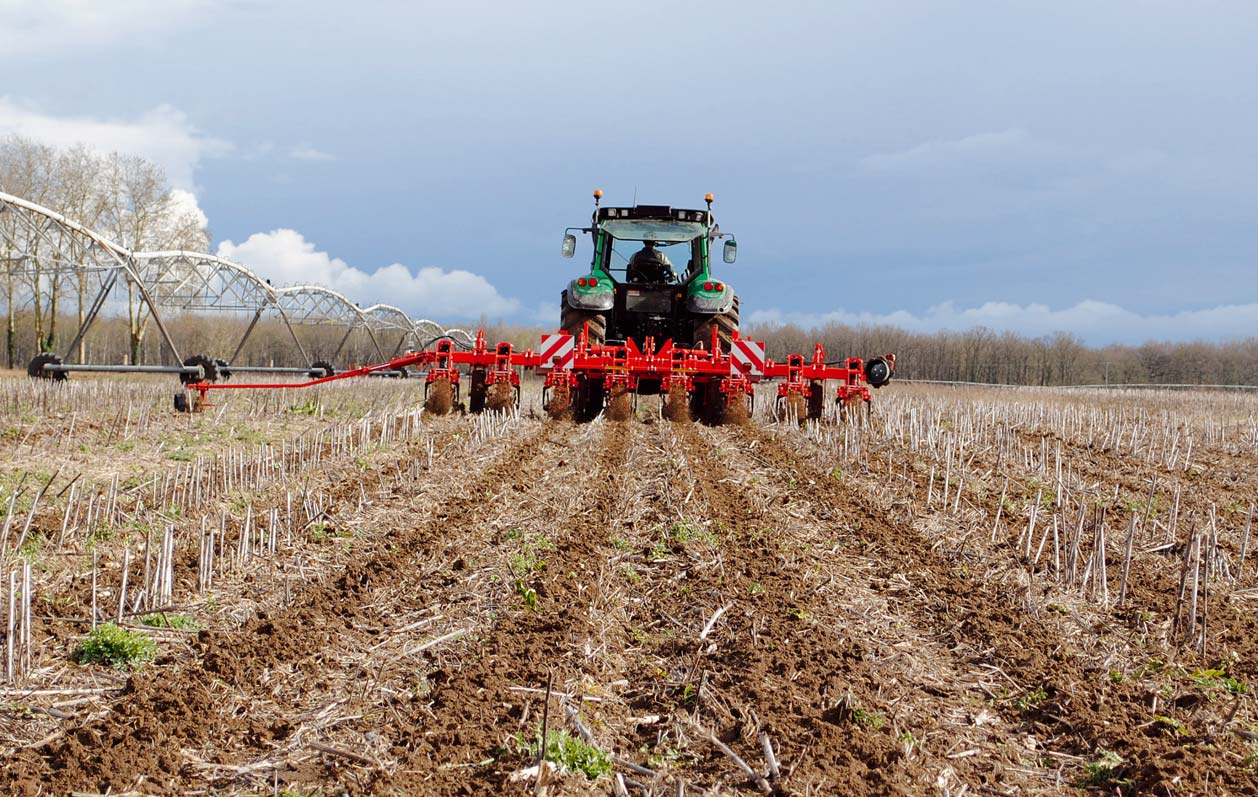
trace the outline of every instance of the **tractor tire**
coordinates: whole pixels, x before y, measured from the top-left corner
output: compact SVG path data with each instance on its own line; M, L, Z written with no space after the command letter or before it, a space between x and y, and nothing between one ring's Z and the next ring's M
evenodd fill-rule
M586 323L589 323L589 346L603 346L606 339L607 318L605 312L588 311L570 307L567 300L567 290L561 292L561 328L565 332L579 338Z
M486 407L487 389L487 373L485 367L474 367L471 372L471 382L469 390L469 411L476 414L482 413Z
M731 351L733 333L739 331L739 319L740 299L736 294L730 310L724 313L701 317L696 319L692 341L695 348L702 348L706 350L710 344L713 327L717 329L719 339L723 352Z
M711 426L721 426L725 421L727 403L724 395L720 390L718 381L714 380L696 386L691 397L691 416L700 423Z
M807 401L807 418L811 420L819 420L823 417L825 404L825 382L821 380L812 380L809 386L810 394Z
M571 408L573 420L579 423L589 422L593 420L603 411L606 395L605 387L601 378L581 378L572 393L572 404Z

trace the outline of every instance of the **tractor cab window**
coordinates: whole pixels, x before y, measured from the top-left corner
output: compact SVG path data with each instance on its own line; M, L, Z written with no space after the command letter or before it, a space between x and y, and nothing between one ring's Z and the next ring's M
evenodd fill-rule
M605 221L603 228L608 234L611 245L608 269L618 278L627 282L672 284L688 279L696 271L700 255L699 240L707 232L702 224L661 220L625 220Z

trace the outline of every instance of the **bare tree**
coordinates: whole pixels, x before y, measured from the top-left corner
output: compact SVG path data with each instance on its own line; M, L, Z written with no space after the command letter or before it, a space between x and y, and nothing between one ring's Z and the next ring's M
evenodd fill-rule
M168 185L164 171L158 166L141 158L115 154L106 159L101 180L103 203L101 228L116 242L132 250L177 248L208 249L208 239L195 213L181 207ZM141 359L143 343L150 318L150 310L132 283L128 282L128 311L130 342L130 361L137 364Z
M9 367L13 367L15 349L17 342L15 317L18 289L24 284L32 291L36 338L43 340L43 276L40 261L41 241L36 233L18 226L15 220L0 219L3 234L7 300L6 353ZM51 148L19 136L9 136L0 143L0 190L41 203L50 197L54 183L50 176L55 153Z

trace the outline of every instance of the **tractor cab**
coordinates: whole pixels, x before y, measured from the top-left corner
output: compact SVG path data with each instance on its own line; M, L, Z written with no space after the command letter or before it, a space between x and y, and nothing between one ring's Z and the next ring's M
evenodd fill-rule
M711 249L715 241L724 237L723 261L733 263L737 244L716 225L709 204L705 210L677 209L668 206L598 207L602 192L595 192L596 205L591 227L578 230L590 234L594 248L589 273L571 281L563 296L561 325L575 335L589 322L594 343L622 343L629 338L640 344L649 335L659 343L668 340L687 347L696 343L708 344L713 323L729 331L737 329L737 298L728 284L712 278ZM563 253L567 258L575 255L576 237L571 228L565 235Z

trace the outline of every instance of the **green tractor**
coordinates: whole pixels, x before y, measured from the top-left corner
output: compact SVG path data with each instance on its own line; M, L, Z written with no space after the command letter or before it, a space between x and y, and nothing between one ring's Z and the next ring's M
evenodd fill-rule
M640 347L648 336L654 338L657 347L669 339L676 345L708 349L714 328L725 352L739 326L739 298L728 283L714 279L711 272L711 251L717 240L725 239L721 252L725 263L734 263L738 247L732 235L720 232L711 212L712 194L707 194L705 210L676 209L666 206L600 207L602 191L594 191L595 209L591 227L566 229L563 244L563 256L570 259L576 253L576 232L590 233L594 250L589 273L572 280L562 294L561 328L568 333L579 336L588 323L590 345L622 345L630 338Z

